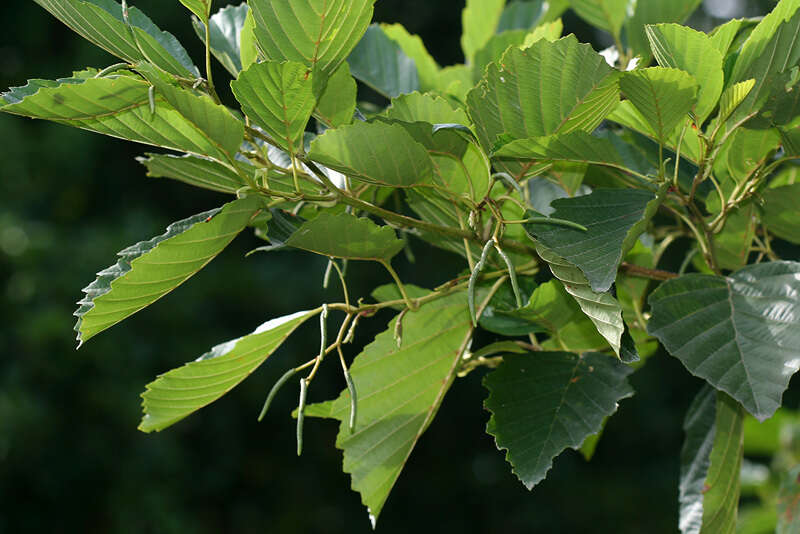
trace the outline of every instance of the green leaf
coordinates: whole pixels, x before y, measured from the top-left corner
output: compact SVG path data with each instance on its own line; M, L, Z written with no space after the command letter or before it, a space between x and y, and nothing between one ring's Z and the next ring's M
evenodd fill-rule
M190 153L227 162L239 148L244 127L224 107L216 105L207 97L197 96L189 91L173 88L164 94L157 91L154 100L156 113L151 112L149 93L150 83L130 76L112 76L75 81L65 81L39 89L18 102L15 97L26 92L26 87L3 95L7 102L14 102L0 107L0 111L49 120L115 137ZM168 96L178 103L186 105L192 116L188 118L167 101ZM213 127L213 132L206 131L207 127ZM203 119L194 123L194 118ZM232 121L239 123L237 128Z
M472 67L473 71L473 79L476 83L482 78L488 65L493 62L498 62L509 47L514 46L525 48L540 40L545 39L552 42L559 39L563 30L563 25L560 19L550 23L546 23L530 31L524 30L511 30L496 34L482 48L476 52Z
M391 104L383 114L386 118L407 122L424 122L432 125L441 124L458 124L467 126L471 124L467 114L462 108L455 108L444 98L431 94L422 94L415 92L392 99Z
M587 232L562 226L527 222L524 226L529 236L580 269L586 277L594 291L603 292L608 291L616 278L617 270L624 254L644 229L643 224L651 218L659 203L656 195L647 191L632 189L597 189L589 195L555 200L551 204L555 211L551 217L568 220L586 226Z
M714 46L711 39L704 33L676 24L660 24L646 27L647 36L656 59L661 66L685 71L695 78L698 84L697 104L694 111L698 124L702 124L714 109L722 92L724 83L723 64L723 56Z
M709 35L713 45L720 53L723 57L727 56L731 46L738 33L747 25L754 24L753 19L732 19L718 26L712 30Z
M149 61L172 74L194 78L199 76L199 72L180 43L170 33L161 31L144 13L134 7L128 7L128 24L124 19L122 6L113 0L34 0L42 7L48 11L77 33L97 46L122 59L131 63L142 61Z
M753 415L762 421L771 416L780 405L783 392L800 364L800 264L792 262L773 262L747 266L728 277L691 274L664 283L648 297L653 312L648 324L648 332L658 338L670 353L681 361L691 373L706 380L717 389L724 391L736 399Z
M600 431L604 419L615 412L619 401L634 394L626 378L633 370L603 354L591 353L580 355L562 352L539 352L522 355L507 355L499 367L484 378L484 385L491 392L484 405L492 414L486 431L495 437L498 449L507 449L506 458L513 467L514 472L527 488L531 489L544 478L551 467L553 458L569 447L578 449L587 437Z
M610 33L619 38L620 31L626 18L627 12L628 0L571 0L571 7L579 16L591 24Z
M163 430L218 399L239 384L266 360L288 337L295 329L308 319L316 315L317 311L302 311L294 314L274 319L263 324L250 334L216 346L196 360L163 374L146 386L146 391L142 394L144 416L139 426L139 431L148 432Z
M779 534L797 534L800 530L800 466L795 466L783 476L777 500L778 524L775 532Z
M724 158L729 176L738 183L742 183L750 178L751 173L760 166L769 162L781 141L780 135L775 128L755 130L740 127L733 133L726 144Z
M369 26L364 35L347 59L352 75L387 98L393 98L406 93L410 93L420 89L420 85L417 68L413 59L408 56L398 44L387 36L380 25L374 24Z
M482 144L487 151L491 151L500 136L507 136L511 140L543 136L580 130L591 132L618 103L618 75L589 45L579 44L575 36L571 35L553 42L541 40L524 50L512 48L504 55L499 65L489 65L484 78L467 96L468 109Z
M247 68L254 63L258 61L259 57L259 53L255 36L255 21L252 9L248 9L240 34L240 57L243 69Z
M398 301L403 300L402 296L397 285L393 283L380 286L374 289L371 294L372 298L378 302ZM407 295L412 299L416 299L431 294L431 290L426 289L412 284L404 284ZM404 303L391 308L401 311L406 308Z
M381 28L386 36L397 44L408 57L413 60L417 70L419 81L420 91L427 92L439 88L439 79L440 67L429 53L420 37L416 35L409 34L407 30L400 24L381 24Z
M622 308L613 296L606 292L596 292L591 288L587 279L579 269L543 246L539 245L536 252L549 266L551 271L562 283L565 289L577 302L583 312L594 324L597 330L609 344L614 352L619 356L621 352L625 327L622 316Z
M225 193L234 193L246 185L241 176L234 172L230 168L215 161L188 155L179 156L163 154L148 154L136 159L147 168L147 176L155 178L172 178L194 186Z
M177 287L201 269L222 251L247 225L263 204L259 197L246 197L229 203L220 208L199 214L172 224L165 233L148 241L143 241L121 251L117 263L98 273L98 278L83 290L86 295L79 303L79 307L75 313L78 318L75 328L80 344L149 305Z
M797 210L800 200L800 183L767 189L762 194L764 204L761 218L769 231L780 238L795 244L800 244L800 214Z
M266 61L261 63L254 64L240 74L238 79L230 84L236 98L242 105L243 111L255 122L262 127L286 150L291 154L302 153L304 130L316 105L316 100L313 88L314 75L302 64L291 61L280 63L273 61Z
M433 163L424 146L419 143L400 125L381 122L369 123L358 121L353 124L327 131L312 142L309 157L313 160L356 179L369 183L394 187L410 187L420 183L430 182L433 176Z
M747 203L730 210L722 230L716 234L714 244L717 263L721 269L736 270L746 265L752 246L756 231L756 215L753 203Z
M476 52L486 44L495 32L503 12L506 0L467 0L466 5L462 12L462 29L461 44L467 63L472 61Z
M387 262L403 248L404 241L397 238L393 229L388 226L380 227L367 218L358 218L345 213L333 215L323 212L319 216L304 223L287 241L287 245L330 257Z
M571 133L516 140L502 146L493 154L493 158L499 159L534 160L542 162L575 162L608 166L613 168L624 169L625 163L615 147L609 140L597 137L582 131L577 131Z
M319 70L327 76L331 75L347 57L359 41L366 30L372 17L374 0L248 0L256 25L254 32L259 49L267 60L299 62L315 71Z
M499 33L510 30L525 29L530 29L535 27L542 23L556 20L569 6L567 0L557 0L553 1L541 0L527 0L525 1L513 1L507 4L502 14L496 31Z
M248 7L245 2L237 6L226 6L210 17L209 23L210 45L211 51L216 58L232 76L236 77L242 69L242 33L248 13ZM205 28L202 22L193 19L193 25L196 32L201 41L205 42Z
M203 23L207 23L209 19L212 0L179 0L183 5L198 17Z
M664 144L674 129L694 107L698 88L696 81L686 72L671 68L653 67L650 68L626 72L620 81L620 89L642 115L653 130L657 139Z
M730 116L744 100L748 95L755 85L755 79L751 79L733 84L724 91L720 99L720 103L719 120L723 121L727 120Z
M645 26L649 24L666 23L684 23L703 1L701 0L647 0L636 2L633 14L625 20L624 31L627 38L628 46L632 50L634 55L648 57L650 53L647 36L645 34Z
M314 115L329 127L337 127L351 123L356 109L357 85L350 72L349 65L345 61L329 78L325 89L318 99Z
M404 316L402 345L398 348L394 335L396 317L391 321L387 329L376 337L353 362L350 371L358 396L358 419L354 433L349 431L350 396L347 390L343 391L328 410L321 410L322 414L342 421L335 446L344 451L344 471L351 474L352 488L359 493L374 525L391 490L417 442L432 421L456 375L470 330L470 321L464 293L458 293L430 303Z
M736 514L739 498L739 474L742 462L744 434L743 428L744 412L738 403L725 394L705 385L695 398L687 413L684 425L686 436L681 455L680 496L680 513L679 526L683 534L701 534L734 533L736 525Z
M800 59L800 39L796 39L800 31L800 2L796 0L782 0L754 29L742 47L731 74L731 83L754 79L755 85L733 114L730 120L735 123L762 107L770 96L782 89L787 75Z

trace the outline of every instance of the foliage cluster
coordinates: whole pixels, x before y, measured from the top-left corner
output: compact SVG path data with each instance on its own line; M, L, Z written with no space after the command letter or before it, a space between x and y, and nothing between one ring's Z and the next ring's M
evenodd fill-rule
M1 111L53 121L178 152L145 154L140 160L150 175L230 194L233 201L170 225L165 233L127 248L88 286L76 312L79 344L155 302L199 271L247 227L266 242L255 254L293 247L329 258L325 282L338 278L344 299L268 321L249 334L214 347L191 363L163 374L145 388L141 431L161 431L218 399L256 370L303 322L319 320L320 353L288 370L266 397L262 418L283 383L300 379L296 450L301 453L306 416L340 420L337 447L344 452L344 467L375 524L391 488L455 379L485 366L490 433L528 489L544 479L556 455L571 447L590 457L605 422L633 392L627 377L661 346L706 383L687 414L680 489L680 527L683 532L733 532L743 480L765 505L752 511L752 532L771 522L784 532L795 531L798 484L791 446L775 437L794 415L778 410L791 377L800 367L800 264L779 257L786 244L800 244L799 188L794 161L800 154L798 91L800 76L800 0L782 0L765 18L733 20L706 34L681 25L699 1L562 0L553 2L468 1L462 17L465 64L441 68L418 39L399 25L370 25L374 0L254 0L211 13L211 0L182 0L206 49L203 77L179 42L134 7L108 0L35 0L77 33L123 60L105 68L88 68L56 81L35 79L2 95ZM462 256L464 271L443 274L442 284L431 290L403 283L390 263L397 254L421 254L428 245ZM349 295L347 262L370 260L386 270L396 282L365 295ZM610 35L616 44L602 55L563 32L560 16L568 9ZM328 355L338 360L344 389L336 400L306 405L307 394ZM398 312L383 332L349 363L345 353L361 323L386 308ZM210 74L214 57L230 72L238 110L222 103ZM778 453L772 474L765 475L744 460L744 453ZM658 269L676 243L692 243L677 272ZM358 104L358 81L391 101L386 108ZM478 347L477 332L493 333L493 341Z

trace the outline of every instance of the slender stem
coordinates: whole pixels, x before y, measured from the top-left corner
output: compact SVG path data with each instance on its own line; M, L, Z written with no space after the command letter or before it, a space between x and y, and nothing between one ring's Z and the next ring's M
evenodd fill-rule
M207 85L210 93L216 102L221 102L215 88L212 75L210 42L210 25L207 20L204 25L205 27L205 52L206 74Z
M675 273L662 270L646 268L638 265L627 262L622 262L620 265L620 270L624 272L626 275L660 281L664 281L676 278L679 276Z
M350 306L350 302L348 290L344 274L342 270L335 261L336 260L331 259L330 261L333 266L337 272L342 286L346 305L349 307Z
M394 269L392 268L390 263L384 260L380 260L379 263L381 263L393 278L401 294L406 305L409 309L413 310L417 309L417 305L409 298L404 285Z

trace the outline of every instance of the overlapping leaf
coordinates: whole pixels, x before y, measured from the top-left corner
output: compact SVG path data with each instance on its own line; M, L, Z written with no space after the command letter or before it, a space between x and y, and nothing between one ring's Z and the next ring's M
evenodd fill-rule
M555 211L553 217L570 220L586 227L587 231L547 224L527 223L524 227L530 236L559 256L578 267L587 278L593 290L601 292L608 291L616 277L616 273L624 253L644 229L643 225L652 217L658 204L656 195L648 191L632 189L597 189L589 195L555 200L551 204Z
M335 418L342 421L335 445L344 451L344 471L351 474L353 489L361 494L362 502L367 508L374 525L391 490L417 442L433 419L455 377L470 327L465 294L458 293L425 305L417 311L404 314L400 348L394 338L396 318L392 320L387 329L376 337L352 363L350 370L358 396L358 417L356 429L351 433L348 427L350 397L346 389L333 403L325 403L318 408L310 405L307 414Z
M531 31L525 30L509 30L492 36L486 44L476 52L472 66L473 74L473 79L476 83L482 78L488 65L499 60L510 46L525 48L542 39L554 41L560 38L563 30L563 25L560 18L553 22L540 25Z
M236 152L241 142L242 125L226 109L211 102L209 98L197 96L184 90L173 88L174 93L197 115L191 118L184 115L169 103L164 94L156 93L152 111L149 95L150 83L130 76L114 76L59 83L51 86L38 86L38 91L32 92L22 87L4 95L7 104L0 107L0 111L53 121L124 139L214 158L224 162L231 159L231 151ZM201 122L194 122L192 118L205 119ZM231 121L239 123L237 128Z
M380 227L367 218L360 218L347 214L336 214L322 213L317 217L306 222L287 240L287 245L330 257L387 262L403 248L404 241L397 238L393 229L387 226Z
M212 0L179 0L183 5L198 17L203 23L207 23L209 18Z
M324 90L317 100L317 106L314 112L314 116L321 120L327 125L334 128L351 123L356 109L357 85L350 72L349 65L345 62L330 76Z
M704 33L676 24L661 24L646 27L646 32L656 59L660 66L683 70L693 76L698 83L697 103L694 111L698 124L702 124L714 109L722 92L724 83L723 64L723 56L714 46L711 39Z
M242 231L260 208L262 201L257 197L246 197L229 203L221 208L202 213L172 224L163 235L136 244L121 251L117 263L98 273L98 278L83 290L86 295L79 303L79 307L75 313L78 319L75 329L81 344L95 335L121 321L157 300L181 284L211 261Z
M135 7L128 7L126 22L121 5L113 0L34 0L40 5L81 36L112 54L129 62L148 61L173 74L186 77L197 77L199 73L183 47L170 33L161 31L147 16Z
M241 47L242 32L248 12L248 7L245 2L237 6L228 5L210 17L209 23L210 45L211 51L219 62L224 66L232 76L236 77L242 69ZM201 41L205 42L205 28L201 22L193 19L193 25Z
M571 8L582 18L591 24L608 32L615 36L619 35L627 14L628 0L571 0Z
M545 162L574 162L609 166L613 168L624 169L626 164L611 141L580 131L570 133L515 140L499 148L492 156L497 159L534 160Z
M144 416L138 428L144 432L161 431L221 397L245 379L273 353L297 327L317 312L302 311L294 314L274 319L263 324L251 334L216 346L196 360L162 375L146 386L146 391L142 394Z
M766 225L770 232L783 239L796 244L800 244L800 214L797 210L798 203L800 203L800 184L792 184L784 186L765 190L763 194L764 206L762 220Z
M748 266L727 277L692 274L664 283L648 297L653 314L648 324L648 332L658 338L671 354L681 360L688 370L739 401L750 413L760 420L770 417L780 405L782 395L800 364L800 264L792 262L772 262Z
M258 46L266 59L276 61L296 61L327 76L331 75L347 57L359 41L366 30L372 17L374 0L248 0L253 13L256 25L254 32Z
M615 412L619 401L634 394L626 379L632 369L606 355L595 353L580 355L563 352L539 352L525 355L506 355L502 364L484 379L484 385L491 392L484 405L492 414L486 430L495 437L498 448L508 450L506 458L511 464L515 473L527 488L531 489L546 476L555 457L568 447L578 448L587 437L601 430L604 419Z
M680 513L679 526L682 534L704 534L731 533L735 531L740 484L739 477L742 461L744 434L744 413L741 406L729 396L706 385L695 398L687 414L684 425L686 436L681 455L680 499Z
M493 151L500 135L509 140L537 137L580 130L591 132L618 103L618 75L589 45L579 44L576 38L571 35L553 42L541 40L524 50L512 48L505 54L499 64L490 65L483 80L468 95L467 100L469 112L475 125L478 136L487 151Z
M381 25L374 24L369 27L364 35L348 57L347 61L353 76L388 98L393 98L397 96L419 90L420 86L417 68L413 59L409 57L397 43L386 35Z
M240 74L238 79L231 83L231 87L244 112L257 124L266 130L283 148L293 155L303 150L303 137L306 126L316 105L316 100L313 87L314 75L304 64L291 61L280 63L273 60L254 64Z
M378 121L370 123L358 121L350 125L327 131L312 142L309 157L313 160L356 179L375 184L396 187L410 187L416 184L428 182L433 178L433 163L424 146L417 142L402 126Z
M471 62L476 52L486 44L495 32L503 12L506 0L467 0L466 5L462 12L462 30L461 45L467 62Z
M635 2L633 14L626 19L623 31L627 38L627 45L635 55L648 56L650 51L645 33L645 28L647 24L668 23L684 23L689 17L700 5L703 0L648 0Z
M497 27L497 33L501 33L508 30L525 29L533 28L541 23L552 21L557 19L569 6L568 0L556 0L552 1L542 0L527 0L521 1L517 0L508 3L504 9Z
M697 98L698 85L689 73L673 68L653 67L644 69L627 72L620 81L620 88L624 94L632 103L653 130L657 139L664 144L674 129L694 106Z
M406 56L413 60L417 70L420 88L421 92L427 92L438 88L440 67L427 50L424 44L419 36L410 34L401 24L381 24L382 31L403 50Z
M212 160L189 155L178 156L163 154L147 154L137 160L147 168L147 176L155 178L172 178L194 186L226 193L234 193L246 185L244 179L228 167ZM253 172L249 169L241 169L245 172ZM246 167L242 164L240 168Z

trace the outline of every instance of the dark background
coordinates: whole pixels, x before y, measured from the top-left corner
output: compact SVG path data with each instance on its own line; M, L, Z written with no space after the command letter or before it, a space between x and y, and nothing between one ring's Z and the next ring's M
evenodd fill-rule
M337 425L329 421L308 420L303 458L295 457L294 421L288 415L296 402L295 392L283 391L264 423L254 421L269 387L293 362L306 361L316 350L316 331L303 329L250 378L224 398L159 435L137 432L141 390L157 375L194 358L215 344L247 333L265 320L339 298L335 282L327 296L320 287L325 261L305 254L287 252L242 258L257 242L245 234L207 268L167 297L75 351L72 312L84 286L126 246L161 233L168 223L222 204L226 197L165 180L148 179L134 159L145 147L57 125L2 115L0 119L0 488L0 533L50 532L127 533L369 532L367 515L341 469L341 453L333 447ZM378 530L384 534L418 529L461 532L565 532L668 533L677 532L677 478L682 416L699 384L675 360L659 353L631 378L638 396L623 402L609 424L590 464L570 450L557 459L548 479L530 493L517 481L485 430L481 371L455 383L433 425L419 443L384 508ZM4 4L5 23L0 38L0 88L24 84L28 77L57 78L88 65L103 67L115 61L77 36L29 0ZM460 61L460 1L379 0L375 20L400 23L421 36L441 65ZM134 3L180 39L199 64L203 52L178 1L141 0ZM462 267L446 253L424 254L418 245L416 266L398 261L403 278L431 287ZM312 402L333 397L342 386L338 366L330 361L310 392ZM363 295L389 277L368 265L351 264L352 293ZM600 49L606 43L572 15L565 15L566 28ZM390 316L379 316L361 328L366 341L383 328ZM692 24L706 28L715 22L702 14ZM752 15L760 10L753 2L739 7Z

